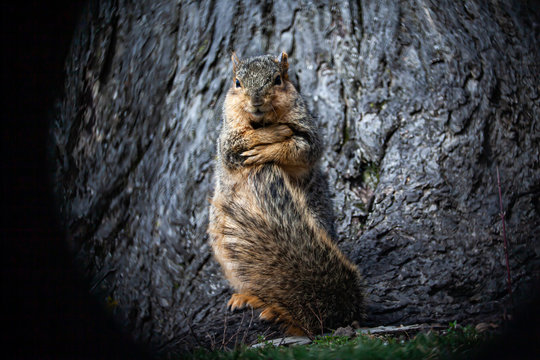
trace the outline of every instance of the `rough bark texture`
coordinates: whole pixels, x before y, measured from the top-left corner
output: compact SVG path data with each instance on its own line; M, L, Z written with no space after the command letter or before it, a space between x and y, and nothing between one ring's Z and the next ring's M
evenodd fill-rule
M228 338L238 331L242 339L252 313L226 315L225 304L231 292L210 252L206 234L213 159L220 120L218 102L230 84L230 49L241 56L288 51L292 76L319 120L326 144L323 166L328 172L338 217L339 245L359 266L366 278L370 300L368 324L382 325L483 319L500 315L507 296L495 167L500 169L510 247L510 263L515 290L519 295L540 273L540 189L539 20L536 13L517 1L355 1L316 5L312 3L205 1L187 3L169 0L135 1L94 1L83 15L67 61L65 91L52 132L56 166L54 175L62 216L78 261L94 283L92 290L137 338L167 352L222 341L225 321ZM255 318L247 334L247 341L269 327Z

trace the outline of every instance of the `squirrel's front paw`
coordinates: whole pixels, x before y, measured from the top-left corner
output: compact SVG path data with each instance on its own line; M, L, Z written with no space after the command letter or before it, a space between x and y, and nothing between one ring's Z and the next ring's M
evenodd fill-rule
M282 124L277 124L279 125L272 126L267 129L271 131L277 136L282 137L282 141L292 136L293 132L289 126Z
M246 158L243 163L244 166L264 163L264 156L261 152L261 148L266 147L266 145L260 145L250 150L243 152L241 155Z
M268 145L259 145L250 150L243 152L241 155L246 158L243 163L245 166L252 165L261 164L273 161L274 160L271 149L270 149L272 144Z

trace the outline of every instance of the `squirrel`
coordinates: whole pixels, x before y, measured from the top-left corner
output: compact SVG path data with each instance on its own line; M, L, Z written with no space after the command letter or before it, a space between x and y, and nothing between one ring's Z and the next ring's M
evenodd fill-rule
M214 179L214 193L210 203L209 233L214 256L220 264L225 276L235 291L228 303L231 310L248 305L261 311L259 317L265 320L279 322L287 334L312 336L316 333L360 320L364 317L364 284L358 268L348 260L335 244L334 217L326 178L319 166L322 144L317 126L304 101L288 78L288 56L284 51L277 59L269 54L240 60L232 53L233 76L232 84L223 103L221 132L218 140Z

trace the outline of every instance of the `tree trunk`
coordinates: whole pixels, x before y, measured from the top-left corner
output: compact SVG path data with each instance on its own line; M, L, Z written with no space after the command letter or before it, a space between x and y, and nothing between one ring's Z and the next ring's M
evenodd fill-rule
M326 144L323 167L329 176L338 221L339 245L359 267L366 278L369 302L367 325L405 324L422 322L475 321L500 317L508 301L496 169L500 170L514 292L523 294L540 275L540 193L539 16L519 1L359 1L338 1L330 5L276 1L233 2L216 0L185 3L172 1L93 1L80 21L66 65L65 93L52 130L56 164L55 179L62 217L77 260L94 284L91 289L138 339L166 352L188 348L250 339L277 329L255 318L250 326L251 312L228 314L225 305L231 291L211 253L206 232L215 143L220 125L219 103L231 82L230 52L233 48L240 57L287 51L291 65L290 75L319 121Z

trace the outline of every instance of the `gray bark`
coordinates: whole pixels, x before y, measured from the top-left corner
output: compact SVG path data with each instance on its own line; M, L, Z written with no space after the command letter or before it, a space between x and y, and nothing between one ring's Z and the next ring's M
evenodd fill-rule
M329 175L337 217L339 245L365 274L369 300L367 324L386 325L424 322L471 321L499 317L506 302L506 277L495 167L500 168L514 291L523 294L540 272L540 221L539 20L537 14L519 1L349 1L325 4L253 1L249 3L222 1L183 2L170 0L130 1L92 1L81 20L67 60L65 90L52 131L56 162L55 181L62 218L77 260L94 285L91 290L136 338L166 352L221 342L226 322L227 339L237 332L248 341L260 334L277 330L255 318L248 328L251 312L228 314L225 305L231 292L210 252L206 233L213 161L220 122L218 104L231 82L230 49L242 56L287 51L291 65L290 75L320 123L326 146L322 166Z

